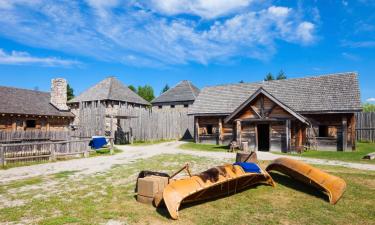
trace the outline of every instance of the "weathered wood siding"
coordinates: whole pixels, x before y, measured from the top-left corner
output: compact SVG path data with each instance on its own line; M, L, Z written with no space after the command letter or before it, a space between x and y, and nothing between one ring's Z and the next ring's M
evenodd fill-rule
M356 137L358 141L366 141L375 142L375 112L364 112L360 113L357 113L356 116L357 123L356 130Z
M72 120L72 118L65 117L49 116L36 116L16 115L4 114L0 116L0 131L20 131L31 130L54 131L67 131ZM27 120L35 120L35 128L29 128L25 125Z

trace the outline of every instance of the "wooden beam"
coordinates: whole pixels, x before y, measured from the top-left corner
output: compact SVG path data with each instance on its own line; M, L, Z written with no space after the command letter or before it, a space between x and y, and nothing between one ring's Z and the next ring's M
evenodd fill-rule
M278 105L274 103L273 105L265 114L266 117L270 117L269 116L276 107Z
M290 148L291 132L291 122L290 120L286 120L286 128L285 126L286 131L285 129L286 135L285 135L286 137L286 151L289 152Z
M348 133L347 124L347 120L346 116L343 116L342 119L342 151L346 151L347 149L347 141Z
M241 143L241 121L238 121L237 119L236 124L236 141L239 146Z
M217 143L221 145L223 141L223 129L222 118L219 118L218 125L219 130L218 131L218 136L219 134L218 139L219 143Z
M193 118L195 119L195 124L194 128L195 128L194 134L195 138L194 139L196 143L199 143L199 129L200 131L199 126L199 118L197 117Z
M255 107L251 105L250 107L259 118L262 118L260 114L257 112Z
M264 118L264 110L265 112L264 105L264 97L262 94L260 97L260 112L261 118Z

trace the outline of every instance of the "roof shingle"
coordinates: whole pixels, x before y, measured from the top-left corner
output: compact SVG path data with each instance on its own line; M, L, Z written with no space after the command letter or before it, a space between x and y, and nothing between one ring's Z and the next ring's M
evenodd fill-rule
M165 92L158 97L153 100L152 102L153 104L157 103L176 102L194 101L199 94L200 90L189 81L185 80L183 80L174 87Z
M207 87L202 89L198 97L189 111L189 114L230 114L257 90L262 87L268 92L293 110L300 113L331 111L356 111L361 110L360 94L357 73L338 73L334 74L320 76L282 80L260 82L254 83L244 83Z
M0 113L15 114L37 115L50 116L60 116L73 117L74 115L70 112L64 111L60 111L50 103L50 93L10 87L0 87Z
M139 104L142 105L149 105L149 103L131 90L120 81L114 77L108 77L97 84L93 86L76 97L69 101L69 103L74 103L87 101L110 100L120 101Z

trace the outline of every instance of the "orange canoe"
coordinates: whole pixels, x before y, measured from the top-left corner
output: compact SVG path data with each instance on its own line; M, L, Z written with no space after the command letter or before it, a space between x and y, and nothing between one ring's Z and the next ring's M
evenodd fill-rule
M170 215L174 219L178 219L178 211L181 204L196 202L207 200L234 194L237 192L258 184L264 184L274 186L274 183L271 177L266 171L262 170L258 173L248 173L243 170L241 166L228 164L220 167L215 167L200 174L170 182L165 188L163 192L163 199Z
M327 194L329 198L330 204L336 204L337 202L342 196L345 191L346 187L346 182L342 179L336 176L329 174L318 169L312 166L300 161L288 158L278 158L268 165L266 169L268 171L277 171L287 175L304 183L315 187Z

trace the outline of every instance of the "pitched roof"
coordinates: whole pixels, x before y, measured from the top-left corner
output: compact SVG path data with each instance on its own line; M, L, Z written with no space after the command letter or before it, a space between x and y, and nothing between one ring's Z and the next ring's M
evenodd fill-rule
M69 101L69 103L74 103L87 101L110 100L122 101L126 102L139 104L144 105L149 105L149 103L131 90L120 81L114 77L108 77L85 91L78 96Z
M357 111L361 110L360 94L359 87L358 78L356 73L348 72L350 73L339 73L320 76L301 78L251 83L242 83L216 86L203 88L198 97L189 111L189 114L230 114L252 95L256 91L261 87L291 109L300 113L316 112L351 111Z
M194 101L198 95L200 91L200 90L189 81L185 80L184 80L180 82L174 87L165 92L158 97L153 100L152 103L156 103L175 102Z
M50 93L24 89L15 88L11 87L0 87L0 113L15 114L39 115L48 116L60 116L73 117L74 115L70 112L64 111L60 111L50 103Z
M228 116L227 117L225 120L226 123L231 120L241 112L241 110L242 110L258 96L261 94L265 95L266 97L275 103L286 111L293 116L298 119L302 122L308 124L308 122L305 117L296 112L295 112L287 106L285 105L261 87L255 92L233 112Z

